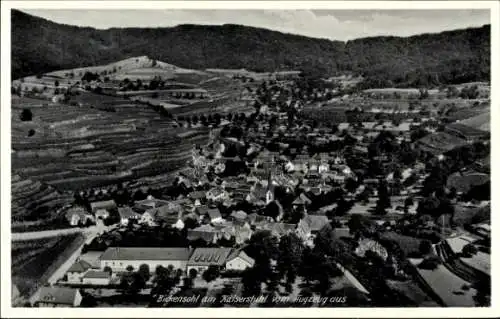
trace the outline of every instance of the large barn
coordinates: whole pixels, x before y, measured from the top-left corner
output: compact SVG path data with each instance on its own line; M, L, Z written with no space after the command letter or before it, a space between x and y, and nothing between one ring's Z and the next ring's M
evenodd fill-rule
M178 269L186 270L186 266L191 254L191 249L187 248L157 248L135 247L110 247L100 256L101 268L108 266L114 271L126 271L127 266L132 266L136 271L143 264L148 265L151 272L154 272L157 266L167 267L171 265Z

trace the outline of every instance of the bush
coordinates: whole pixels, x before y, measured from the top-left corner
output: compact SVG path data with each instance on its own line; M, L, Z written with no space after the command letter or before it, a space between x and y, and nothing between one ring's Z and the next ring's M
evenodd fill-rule
M441 263L441 261L438 256L433 255L428 257L427 257L420 263L418 267L422 269L433 270L437 268Z
M33 114L32 113L30 109L23 109L23 110L20 116L20 120L23 121L32 121Z
M428 240L424 240L420 242L419 248L419 252L420 252L422 256L424 256L430 253L432 246L431 242Z
M229 269L231 270L226 270L221 273L221 277L230 278L241 277L243 273L243 271L239 270L235 270Z
M462 255L465 257L472 257L472 255L475 255L478 251L477 247L472 244L466 244L462 249Z
M35 135L35 130L34 129L30 129L28 133L29 138L30 137L34 135Z

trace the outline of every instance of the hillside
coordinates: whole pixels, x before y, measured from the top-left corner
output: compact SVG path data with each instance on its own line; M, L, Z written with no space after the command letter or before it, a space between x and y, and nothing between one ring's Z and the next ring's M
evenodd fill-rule
M203 69L212 67L227 68L244 68L256 71L273 71L277 69L298 69L319 75L331 75L341 72L351 72L363 74L366 78L364 85L368 87L381 87L389 85L408 86L476 81L489 81L490 67L490 26L407 37L374 37L345 42L312 38L245 26L233 25L214 26L184 25L168 28L132 28L99 30L59 24L14 10L12 14L12 74L14 78L57 70L104 64L133 57L146 55L187 69Z

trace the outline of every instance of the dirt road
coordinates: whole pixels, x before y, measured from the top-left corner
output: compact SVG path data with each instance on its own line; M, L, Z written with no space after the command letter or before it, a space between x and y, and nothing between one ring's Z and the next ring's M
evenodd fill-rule
M22 241L38 239L58 236L63 235L67 235L89 231L95 231L97 228L97 226L93 226L86 228L77 228L79 227L51 230L34 232L30 232L12 233L11 238L12 241Z

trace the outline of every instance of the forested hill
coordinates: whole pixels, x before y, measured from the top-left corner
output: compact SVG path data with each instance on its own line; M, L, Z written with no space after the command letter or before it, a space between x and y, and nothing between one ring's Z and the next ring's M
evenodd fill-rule
M257 28L235 25L212 26L184 25L168 28L132 28L99 30L59 24L18 11L12 10L12 74L14 78L61 69L103 64L131 57L144 55L182 67L199 69L212 68L245 68L257 71L273 71L277 69L298 69L318 75L331 75L337 72L351 71L369 77L365 84L369 86L382 86L391 85L406 86L473 81L488 81L490 72L490 26L408 37L374 37L345 42L305 37Z

